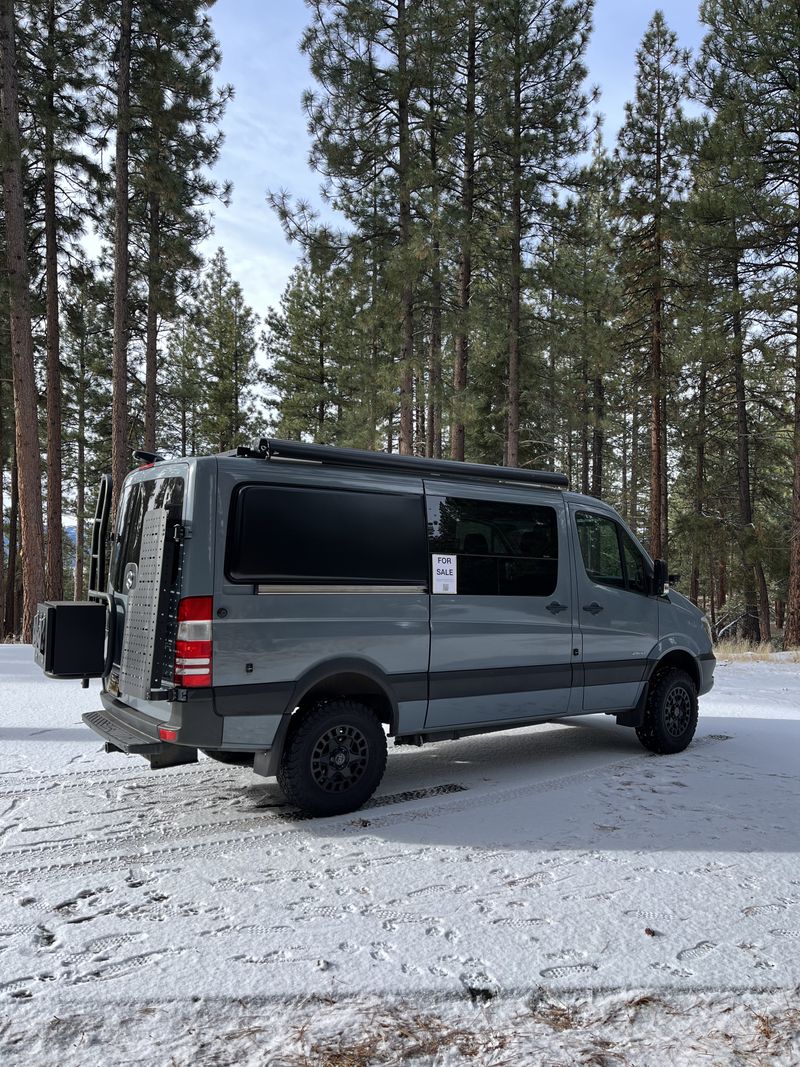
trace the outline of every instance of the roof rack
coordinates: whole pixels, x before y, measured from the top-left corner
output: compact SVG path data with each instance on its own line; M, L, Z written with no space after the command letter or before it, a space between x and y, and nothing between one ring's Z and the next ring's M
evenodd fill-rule
M414 456L382 453L301 442L261 438L254 441L250 445L237 448L235 455L248 458L301 460L343 467L416 473L425 476L437 476L458 479L474 479L511 481L566 489L570 485L565 475L554 472L426 458Z

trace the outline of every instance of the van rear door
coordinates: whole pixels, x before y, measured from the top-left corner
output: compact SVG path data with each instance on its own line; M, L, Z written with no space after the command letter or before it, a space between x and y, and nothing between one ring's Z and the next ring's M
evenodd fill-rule
M106 687L113 694L148 699L171 685L178 603L180 596L181 556L180 545L185 489L184 467L171 464L163 471L156 467L145 476L134 476L126 481L120 501L115 531L111 547L109 581L110 606L114 615L112 664Z

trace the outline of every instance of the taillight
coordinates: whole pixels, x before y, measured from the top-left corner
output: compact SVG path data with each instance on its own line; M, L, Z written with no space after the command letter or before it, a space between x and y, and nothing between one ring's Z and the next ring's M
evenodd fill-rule
M189 597L180 600L178 611L178 628L175 649L174 684L183 687L207 687L212 685L212 597Z

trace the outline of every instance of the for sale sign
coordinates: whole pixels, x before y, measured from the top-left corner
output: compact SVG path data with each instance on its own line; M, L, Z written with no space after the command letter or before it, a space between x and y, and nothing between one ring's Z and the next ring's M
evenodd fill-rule
M457 590L457 557L453 555L442 555L432 554L433 594L455 594Z

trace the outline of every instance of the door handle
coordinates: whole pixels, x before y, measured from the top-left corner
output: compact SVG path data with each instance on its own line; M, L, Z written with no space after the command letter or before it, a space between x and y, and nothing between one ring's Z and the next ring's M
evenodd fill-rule
M583 607L583 610L595 615L602 611L603 607L595 601L590 604Z
M558 614L562 611L567 610L567 605L561 604L555 600L546 606L546 609L554 615Z

